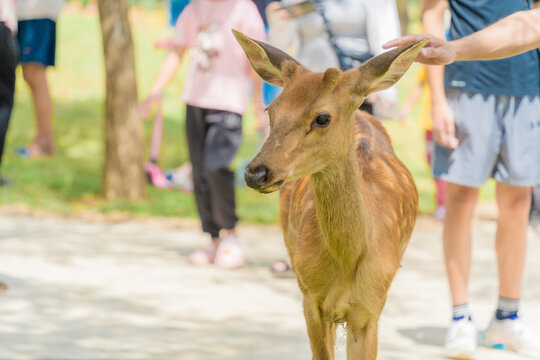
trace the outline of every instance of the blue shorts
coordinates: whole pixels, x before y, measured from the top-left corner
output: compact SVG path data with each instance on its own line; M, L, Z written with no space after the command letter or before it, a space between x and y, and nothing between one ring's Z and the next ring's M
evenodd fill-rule
M459 141L458 147L454 150L435 145L433 168L433 176L449 182L470 187L480 187L491 177L499 182L514 186L532 186L540 183L540 96L530 96L518 97L502 95L489 95L470 93L450 89L447 93L447 100L454 114L456 129L456 136Z
M50 19L44 18L42 19L22 20L18 22L18 31L17 36L19 44L20 60L21 64L30 63L39 63L45 66L55 66L56 36L56 23Z

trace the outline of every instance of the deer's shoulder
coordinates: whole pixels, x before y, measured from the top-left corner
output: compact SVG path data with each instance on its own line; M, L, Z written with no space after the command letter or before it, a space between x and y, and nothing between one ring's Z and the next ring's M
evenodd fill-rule
M372 157L378 157L384 154L389 154L393 155L393 151L390 138L386 130L378 119L368 113L361 111L356 111L354 115L355 119L355 131L354 138L355 144L359 158L369 161Z

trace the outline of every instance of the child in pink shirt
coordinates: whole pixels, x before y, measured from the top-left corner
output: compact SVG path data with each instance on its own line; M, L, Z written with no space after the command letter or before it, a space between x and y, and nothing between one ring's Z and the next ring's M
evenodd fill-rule
M263 40L265 36L264 24L254 3L249 0L194 0L184 10L178 19L172 41L174 46L165 59L146 99L142 101L140 108L143 116L149 117L152 108L161 101L163 92L180 67L184 51L189 50L189 68L182 99L186 104L186 129L190 158L193 168L194 193L203 230L211 236L212 241L205 251L196 251L190 255L190 261L197 265L212 264L225 268L233 268L243 265L245 256L244 246L236 232L237 217L235 209L234 174L228 167L238 149L241 139L242 128L241 116L245 113L249 97L253 91L256 117L263 119L261 83L257 75L253 73L245 55L230 30L235 29L255 39Z

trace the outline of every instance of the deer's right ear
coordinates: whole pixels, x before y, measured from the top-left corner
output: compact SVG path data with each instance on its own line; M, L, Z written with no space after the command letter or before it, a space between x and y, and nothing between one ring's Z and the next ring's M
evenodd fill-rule
M297 66L301 65L290 56L282 51L268 44L252 39L241 33L233 29L233 33L245 52L252 66L262 79L268 83L279 86L283 86L285 76L283 75L282 68L286 62ZM290 69L286 72L290 72Z

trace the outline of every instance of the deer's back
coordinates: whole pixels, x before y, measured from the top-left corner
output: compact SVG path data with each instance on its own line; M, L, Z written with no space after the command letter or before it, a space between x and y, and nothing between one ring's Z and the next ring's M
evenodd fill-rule
M400 238L400 257L401 257L413 230L418 208L418 193L412 175L402 162L398 159L393 150L390 137L380 122L374 117L364 112L356 111L355 116L355 143L358 159L362 172L359 180L367 191L364 192L366 204L370 209L374 219L382 219L374 222L378 231L387 233L380 236L390 236ZM397 231L396 235L391 231Z

